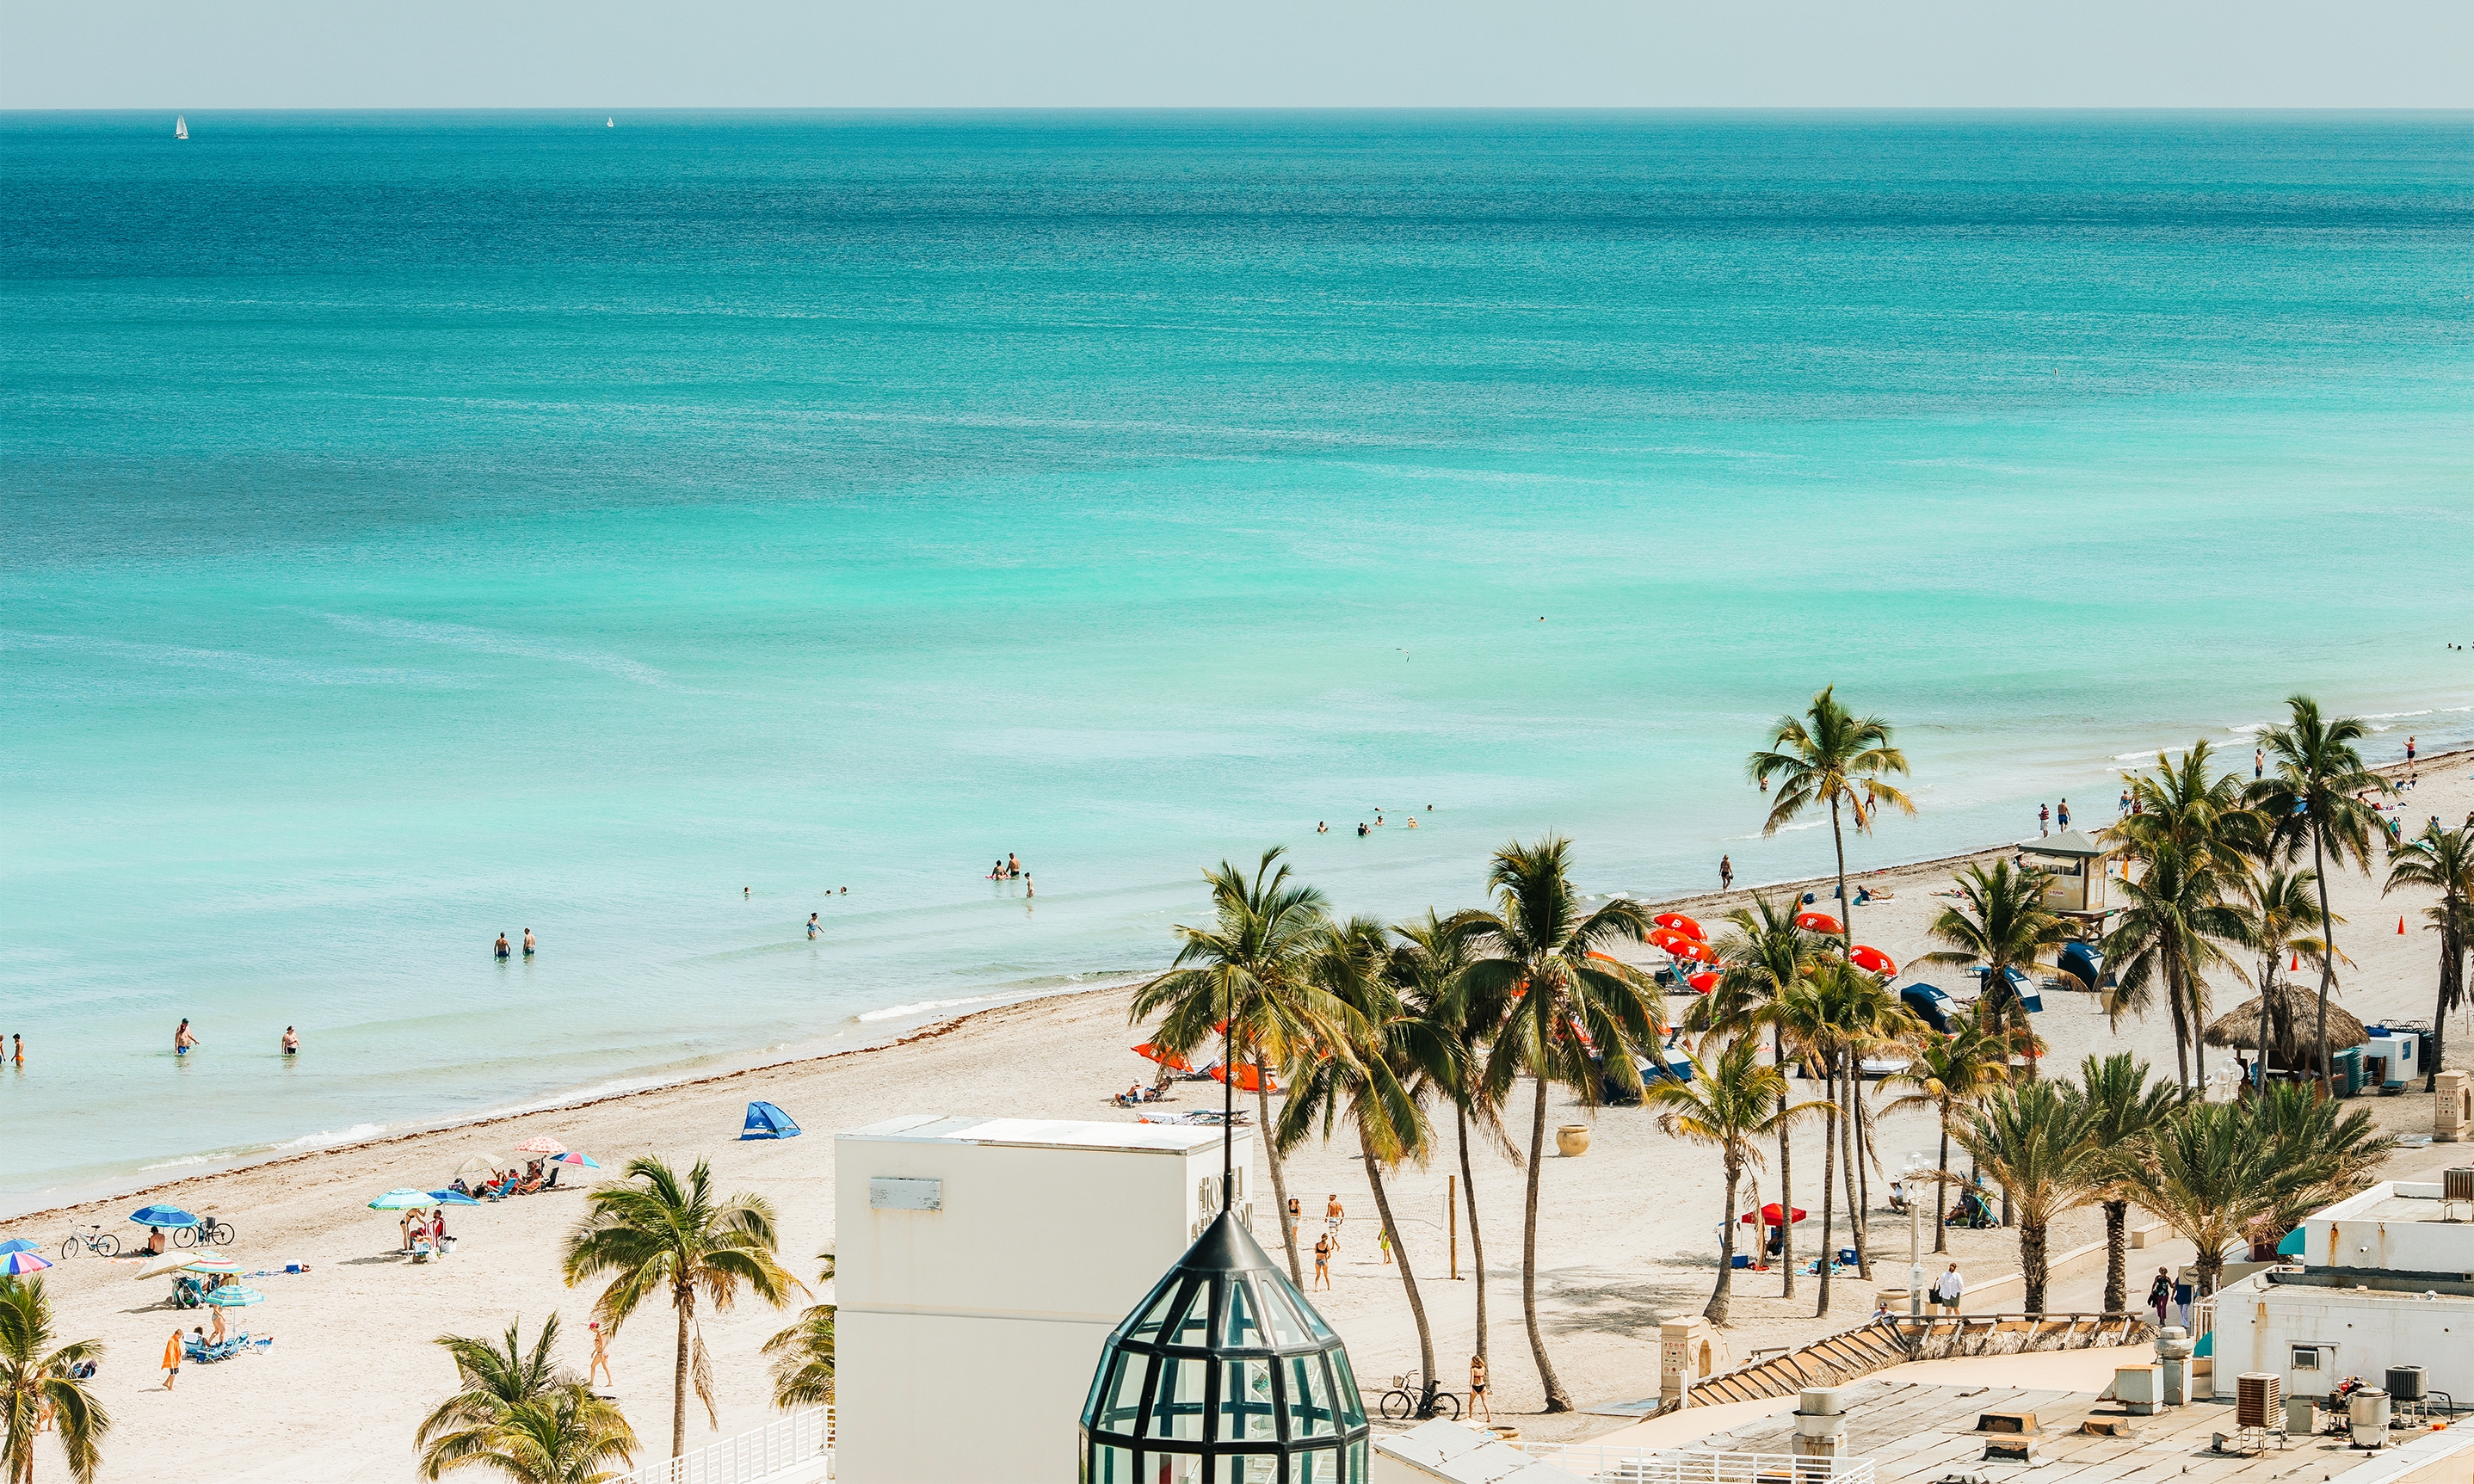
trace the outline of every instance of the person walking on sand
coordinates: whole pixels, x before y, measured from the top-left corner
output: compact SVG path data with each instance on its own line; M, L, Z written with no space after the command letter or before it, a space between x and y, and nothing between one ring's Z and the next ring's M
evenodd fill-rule
M2169 1270L2160 1266L2147 1297L2147 1305L2156 1312L2159 1328L2163 1327L2166 1320L2166 1312L2173 1294L2173 1283Z
M183 1332L176 1326L168 1339L161 1365L166 1373L164 1388L167 1392L174 1388L182 1359Z
M300 1040L294 1027L288 1024L281 1040L281 1054L287 1057L297 1056L300 1045Z
M1491 1406L1488 1401L1489 1379L1486 1363L1482 1355L1473 1354L1470 1361L1470 1409L1482 1415L1488 1424L1492 1425Z
M2415 760L2416 753L2416 741L2413 735L2410 735L2406 744L2406 759L2411 764Z
M529 959L535 955L537 945L533 931L528 927L523 930L521 945L521 951L524 958Z
M1956 1263L1953 1261L1948 1266L1946 1272L1935 1281L1929 1292L1933 1304L1955 1314L1959 1307L1965 1288L1964 1281Z
M184 1017L179 1023L173 1041L176 1056L184 1056L201 1042L190 1029L190 1021Z
M1390 1233L1387 1228L1378 1228L1377 1239L1378 1255L1383 1265L1390 1265L1392 1261Z
M500 961L508 960L511 955L509 941L502 931L497 938L494 947L495 958Z
M2040 803L2038 814L2040 832L2040 836L2049 836L2050 832L2050 806Z
M1734 874L1730 855L1722 853L1719 871L1723 890L1731 890Z
M592 1336L593 1348L588 1373L588 1388L593 1383L593 1379L596 1375L615 1390L615 1376L611 1371L607 1351L608 1333L597 1321L592 1321L588 1327Z
M2071 818L2067 798L2063 797L2060 801L2056 813L2056 823L2059 828L2067 832L2071 826Z
M1333 1245L1327 1233L1317 1240L1314 1250L1315 1266L1314 1277L1314 1285L1326 1290L1330 1288L1329 1263Z
M1327 1233L1335 1249L1340 1231L1346 1220L1346 1211L1336 1193L1328 1195L1325 1214Z

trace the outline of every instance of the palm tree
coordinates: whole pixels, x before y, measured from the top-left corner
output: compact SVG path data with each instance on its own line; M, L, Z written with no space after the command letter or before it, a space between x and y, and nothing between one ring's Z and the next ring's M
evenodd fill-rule
M1818 1293L1815 1317L1828 1314L1831 1298L1832 1231L1839 1165L1854 1163L1850 1083L1857 1078L1860 1046L1880 1014L1872 999L1881 992L1879 980L1831 957L1776 1001L1768 1017L1779 1028L1792 1058L1819 1067L1825 1082L1825 1134ZM1860 1231L1851 1212L1851 1230L1862 1257ZM1846 1182L1853 1205L1854 1181Z
M1918 1089L1891 1103L1888 1112L1909 1107L1929 1107L1935 1113L1939 1134L1934 1253L1947 1252L1946 1204L1950 1149L1954 1119L2008 1082L2010 1035L1992 1031L1975 1021L1961 1021L1948 1034L1926 1031L1916 1039L1908 1067L1894 1076Z
M2025 1010L2010 987L2005 972L2013 968L2032 974L2069 933L2066 923L2044 905L2044 873L2015 868L2008 860L1997 860L1990 868L1972 864L1955 881L1959 904L1942 909L1928 928L1932 938L1951 946L1925 955L1924 963L1984 966L1984 997L1994 1011L2019 1030L2028 1029ZM2028 1080L2035 1078L2036 1062L2031 1050L2025 1069Z
M1659 1112L1658 1124L1666 1135L1717 1148L1726 1179L1719 1273L1704 1315L1715 1325L1728 1323L1736 1222L1736 1195L1745 1167L1758 1165L1764 1157L1755 1140L1777 1134L1783 1125L1803 1113L1821 1109L1819 1102L1788 1103L1787 1079L1780 1066L1760 1063L1758 1038L1748 1033L1730 1039L1710 1062L1692 1057L1692 1077L1687 1083L1662 1077L1645 1090L1645 1101ZM1791 1211L1782 1211L1784 1222L1791 1224Z
M1265 850L1251 878L1227 860L1206 874L1216 920L1211 928L1176 927L1183 943L1172 970L1137 991L1128 1011L1133 1023L1163 1015L1154 1041L1179 1055L1191 1052L1216 1032L1224 1038L1223 1075L1234 1077L1240 1050L1249 1057L1256 1072L1259 1125L1268 1133L1273 1126L1269 1104L1271 1073L1306 1046L1347 1043L1353 1031L1342 1007L1315 983L1312 969L1327 921L1325 898L1315 888L1291 882L1281 847ZM1284 1162L1275 1141L1266 1137L1266 1152L1292 1281L1304 1287L1296 1226L1289 1213Z
M631 1463L639 1443L618 1406L594 1396L585 1386L570 1384L513 1404L470 1448L440 1467L445 1471L473 1467L492 1469L518 1484L609 1484L622 1476L612 1465Z
M762 1347L762 1352L777 1356L770 1373L774 1383L773 1405L782 1409L832 1404L835 1400L836 1367L836 1304L816 1304L802 1309L794 1323L771 1336ZM837 1263L832 1251L817 1254L822 1264L818 1284L832 1282Z
M1845 980L1839 1047L1844 1065L1841 1083L1846 1099L1844 1164L1852 1239L1856 1252L1859 1278L1872 1279L1869 1238L1869 1166L1880 1162L1872 1145L1873 1113L1865 1089L1862 1063L1870 1053L1907 1045L1924 1026L1890 991L1882 976L1831 959L1815 971Z
M1624 1092L1639 1089L1635 1049L1657 1038L1656 988L1641 971L1608 955L1607 948L1642 939L1650 923L1646 907L1619 898L1586 915L1568 874L1569 842L1550 836L1530 846L1509 844L1492 858L1489 880L1497 899L1494 912L1467 911L1451 921L1467 938L1473 961L1460 974L1454 997L1463 1005L1517 1000L1492 1038L1484 1080L1499 1098L1522 1072L1534 1079L1535 1092L1524 1210L1523 1304L1527 1331L1551 1414L1573 1409L1571 1400L1553 1370L1535 1309L1537 1211L1550 1083L1563 1083L1588 1107L1596 1105L1601 1078L1591 1051L1603 1054L1605 1076Z
M1293 1149L1320 1125L1326 1142L1343 1115L1350 1125L1418 1331L1425 1384L1419 1415L1431 1415L1438 1377L1431 1329L1405 1243L1391 1207L1383 1173L1407 1161L1425 1162L1432 1132L1422 1105L1435 1086L1458 1082L1458 1043L1444 1029L1408 1005L1392 977L1395 957L1383 923L1358 917L1329 931L1316 970L1323 988L1352 1010L1360 1037L1354 1045L1323 1047L1298 1068L1275 1135L1283 1149Z
M1783 1077L1788 1065L1783 1029L1775 1023L1774 1009L1791 987L1812 971L1820 961L1826 940L1795 923L1795 901L1777 902L1756 892L1751 908L1735 910L1727 920L1734 929L1718 942L1720 979L1710 993L1695 1000L1687 1010L1685 1026L1698 1035L1755 1022L1770 1026L1773 1057ZM1792 1211L1791 1128L1783 1115L1779 1129L1779 1199L1783 1210ZM1783 1298L1794 1297L1796 1262L1791 1215L1781 1224ZM1783 1081L1779 1108L1783 1115L1789 1093Z
M2229 887L2219 852L2199 845L2164 843L2154 846L2142 874L2120 882L2129 902L2103 942L2106 961L2117 968L2117 985L2105 994L2105 1007L2116 1028L2123 1013L2145 1015L2160 982L2169 995L2175 1040L2178 1083L2187 1097L2194 1086L2192 1057L2207 1008L2205 970L2233 965L2219 945L2248 942L2252 932L2242 909L2226 899Z
M2103 1154L2103 1170L2096 1193L2100 1197L2106 1227L2107 1261L2104 1312L2126 1312L2126 1219L2129 1193L2120 1175L2128 1164L2144 1158L2146 1137L2179 1104L2177 1089L2148 1083L2149 1065L2126 1052L2101 1059L2090 1054L2082 1065L2080 1092L2092 1118L2091 1131Z
M779 1264L773 1209L762 1196L742 1193L720 1199L714 1191L709 1161L699 1158L683 1183L667 1162L642 1155L627 1163L623 1184L603 1185L588 1195L588 1213L568 1238L563 1279L570 1287L592 1276L613 1275L594 1309L614 1335L646 1300L667 1287L676 1321L672 1457L684 1452L689 1384L708 1409L709 1425L717 1426L710 1363L694 1315L700 1294L718 1311L731 1308L742 1287L778 1308L799 1283Z
M1469 961L1465 934L1429 911L1422 921L1395 925L1395 975L1411 1009L1457 1045L1456 1077L1437 1089L1452 1100L1463 1200L1467 1213L1472 1253L1477 1354L1482 1361L1489 1357L1487 1277L1470 1151L1470 1126L1504 1158L1518 1165L1521 1153L1503 1129L1500 1099L1484 1080L1482 1047L1518 1000L1510 998L1463 997L1455 993L1456 981Z
M2424 910L2431 930L2440 935L2440 958L2426 1086L2431 1091L2442 1064L2442 1034L2447 1017L2466 1001L2464 969L2468 946L2474 946L2474 825L2449 831L2434 819L2414 840L2394 853L2383 896L2404 885L2437 891L2440 900Z
M2266 730L2263 745L2275 765L2271 774L2254 785L2249 798L2268 820L2274 837L2292 850L2308 839L2320 904L2320 938L2328 946L2320 958L2317 1039L2322 1085L2330 1080L2330 1052L2327 1042L2327 1004L2334 981L2336 951L2326 881L2331 856L2339 868L2351 862L2368 872L2372 813L2358 796L2366 792L2392 792L2387 779L2364 765L2358 747L2369 734L2368 724L2358 718L2324 719L2315 700L2298 694L2289 698L2291 722Z
M1916 807L1904 792L1886 780L1888 775L1906 776L1910 770L1903 753L1893 745L1892 727L1880 716L1855 717L1834 700L1833 684L1815 695L1805 716L1783 715L1774 725L1770 749L1751 754L1746 767L1752 779L1764 785L1776 779L1779 791L1763 826L1763 835L1773 834L1807 811L1827 804L1830 814L1836 854L1837 908L1846 946L1853 948L1853 899L1846 891L1843 813L1859 832L1870 832L1878 809L1885 804L1912 814Z
M2234 851L2257 847L2265 836L2265 818L2250 805L2239 776L2229 773L2210 778L2215 753L2210 741L2198 737L2176 760L2160 750L2153 774L2124 775L2135 802L2134 811L2105 832L2107 839L2122 847L2130 858L2143 859L2160 845L2195 845Z
M2281 1167L2306 1172L2252 1230L2254 1235L2274 1239L2292 1230L2310 1212L2367 1187L2396 1144L2395 1137L2379 1133L2370 1113L2358 1108L2341 1111L2337 1100L2318 1095L2316 1089L2286 1084L2272 1089L2250 1106L2251 1120L2270 1145L2272 1160Z
M572 1373L559 1365L554 1355L560 1323L554 1311L544 1323L529 1349L521 1340L521 1318L510 1323L501 1341L449 1334L434 1340L452 1356L462 1389L440 1404L418 1427L415 1442L424 1448L421 1477L433 1480L467 1457L479 1455L493 1448L493 1435L514 1406L545 1397L562 1387L579 1384Z
M2075 1089L2040 1081L1997 1090L1974 1111L1957 1137L1973 1159L2001 1185L2016 1209L2025 1288L2024 1308L2030 1314L2044 1313L2048 1281L2047 1231L2052 1219L2083 1203L2097 1185L2101 1149L2095 1137L2093 1113Z
M74 1371L103 1354L102 1343L93 1339L61 1344L54 1330L54 1315L44 1281L0 1276L0 1408L6 1408L5 1448L0 1449L0 1468L12 1482L33 1480L38 1423L43 1407L51 1408L60 1448L75 1484L90 1484L100 1467L99 1444L111 1427L111 1418Z
M2186 1104L2149 1133L2146 1159L2124 1163L2116 1173L2118 1185L2128 1198L2196 1247L2196 1291L2203 1296L2214 1291L2222 1270L2225 1250L2299 1192L2318 1186L2329 1174L2324 1162L2296 1157L2252 1113L2257 1104L2194 1102Z
M2326 950L2316 930L2319 918L2315 893L2316 874L2306 868L2296 872L2275 862L2272 854L2242 878L2248 902L2245 913L2249 945L2261 955L2257 983L2261 993L2258 1088L2268 1085L2271 1045L2271 1013L2279 998L2276 993L2280 960L2308 954L2316 958Z

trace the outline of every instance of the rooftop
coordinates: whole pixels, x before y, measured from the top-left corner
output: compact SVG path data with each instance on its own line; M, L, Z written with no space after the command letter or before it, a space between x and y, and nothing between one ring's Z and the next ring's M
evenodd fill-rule
M1209 1126L1080 1120L1052 1120L964 1115L910 1114L892 1118L836 1136L838 1141L851 1139L1110 1150L1181 1155L1222 1142L1222 1130ZM1250 1138L1250 1130L1239 1130L1240 1138Z

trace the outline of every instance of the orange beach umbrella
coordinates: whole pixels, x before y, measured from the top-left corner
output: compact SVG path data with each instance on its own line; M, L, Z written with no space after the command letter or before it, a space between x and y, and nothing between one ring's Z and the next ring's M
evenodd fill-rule
M1715 964L1718 960L1717 951L1706 943L1686 940L1668 947L1670 954L1677 959L1698 962L1705 964Z
M1265 1079L1258 1075L1258 1068L1251 1063L1240 1064L1237 1069L1237 1079L1233 1086L1238 1090L1251 1092L1265 1089ZM1228 1075L1226 1067L1213 1066L1208 1073L1214 1081L1228 1082ZM1269 1091L1275 1093L1281 1091L1275 1079L1269 1079Z
M1897 965L1889 956L1877 948L1867 945L1856 945L1849 955L1850 962L1860 968L1884 976L1894 976L1897 972Z
M1697 993L1707 993L1716 986L1720 976L1715 970L1707 970L1689 975L1686 982L1691 989Z
M1184 1056L1148 1041L1131 1047L1134 1053L1176 1071L1190 1072L1192 1068Z
M1843 930L1839 922L1832 915L1816 911L1809 911L1799 914L1795 919L1796 924L1808 930L1835 935Z
M1706 939L1707 933L1694 919L1683 914L1670 912L1658 915L1652 920L1657 926L1681 933L1695 940Z

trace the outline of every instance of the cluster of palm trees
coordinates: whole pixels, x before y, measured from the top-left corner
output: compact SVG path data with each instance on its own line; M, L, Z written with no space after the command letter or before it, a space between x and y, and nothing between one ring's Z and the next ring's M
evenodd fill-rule
M2103 941L2117 982L2106 998L2111 1015L2146 1014L2162 996L2172 1027L2178 1084L2187 1091L2200 1084L2199 1038L2209 1014L2211 982L2225 975L2256 984L2261 995L2260 1042L2265 1078L2280 969L2308 961L2317 980L2316 1067L2323 1084L2331 1073L2326 1013L2345 957L2337 947L2327 885L2331 870L2372 870L2376 841L2387 847L2387 892L2409 886L2435 891L2439 899L2424 913L2440 947L2430 1070L2438 1072L2444 1019L2464 1002L2466 955L2474 944L2474 826L2449 829L2435 820L2410 841L2385 828L2367 799L2394 789L2360 756L2370 728L2359 718L2328 718L2311 697L2290 697L2288 721L2261 734L2265 764L2246 781L2236 772L2215 773L2212 747L2201 738L2176 759L2160 754L2154 771L2127 778L2135 808L2105 833L2124 856L2124 909Z
M595 1277L610 1280L593 1307L599 1324L612 1334L643 1308L667 1300L676 1326L671 1456L684 1452L691 1389L717 1425L710 1359L697 1324L699 1305L727 1310L743 1292L778 1308L804 1286L780 1264L773 1209L761 1195L717 1193L708 1161L698 1161L684 1175L657 1157L630 1161L623 1181L593 1191L586 1215L569 1238L563 1270L570 1286ZM521 1484L595 1484L616 1475L610 1466L630 1462L641 1445L619 1409L554 1358L560 1320L554 1311L526 1347L517 1321L498 1342L448 1334L436 1342L454 1358L462 1389L436 1409L418 1431L424 1478L477 1466ZM774 1405L787 1408L832 1401L835 1373L834 1306L811 1305L762 1348L773 1357ZM823 1254L822 1282L833 1277L832 1256Z

